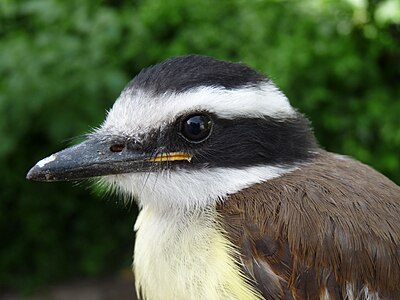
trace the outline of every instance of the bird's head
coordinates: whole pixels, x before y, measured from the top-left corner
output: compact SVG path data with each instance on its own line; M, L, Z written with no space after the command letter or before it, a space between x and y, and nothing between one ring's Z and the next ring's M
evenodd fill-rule
M270 179L292 170L312 157L317 149L314 137L306 119L291 106L288 100L272 81L243 64L221 61L208 57L193 55L171 59L142 71L126 86L110 111L101 127L89 135L86 141L56 153L38 162L28 173L27 179L43 181L72 180L95 177L101 181L137 198L140 205L154 205L160 207L184 207L205 206L252 184Z

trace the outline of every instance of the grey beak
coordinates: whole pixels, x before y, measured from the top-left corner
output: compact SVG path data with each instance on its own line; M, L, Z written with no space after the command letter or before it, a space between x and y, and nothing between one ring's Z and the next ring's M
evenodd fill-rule
M77 145L65 149L39 161L36 165L31 168L26 177L30 180L41 181L64 181L80 179L115 174L145 171L150 169L152 164L147 161L150 157L143 152L122 146L118 151L112 151L110 142L90 139Z

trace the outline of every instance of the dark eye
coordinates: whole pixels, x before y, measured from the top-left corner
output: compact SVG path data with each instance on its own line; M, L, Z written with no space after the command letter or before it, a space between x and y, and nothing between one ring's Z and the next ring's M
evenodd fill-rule
M203 141L208 138L211 132L212 126L212 121L210 117L206 115L201 114L197 115L191 115L182 120L180 132L183 137L190 142L194 143L198 143Z
M111 151L114 152L121 152L125 147L125 145L123 144L113 144L110 148Z

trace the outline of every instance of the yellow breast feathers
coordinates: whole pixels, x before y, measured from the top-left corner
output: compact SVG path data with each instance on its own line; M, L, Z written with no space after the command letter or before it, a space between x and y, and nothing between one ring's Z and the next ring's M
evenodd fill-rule
M215 299L262 299L261 295L253 289L233 260L238 255L234 247L224 236L218 224L216 210L212 209L199 213L185 214L165 214L157 212L148 208L143 208L135 225L137 232L134 259L134 269L137 293L144 299L155 300L161 299L166 300Z

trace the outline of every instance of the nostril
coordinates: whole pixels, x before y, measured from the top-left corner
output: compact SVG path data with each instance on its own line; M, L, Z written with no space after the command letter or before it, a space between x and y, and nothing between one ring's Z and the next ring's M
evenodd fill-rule
M110 147L110 151L115 152L121 152L125 147L125 145L123 144L115 144Z

